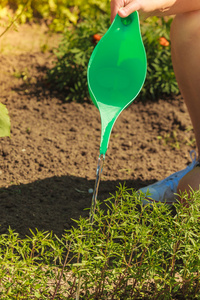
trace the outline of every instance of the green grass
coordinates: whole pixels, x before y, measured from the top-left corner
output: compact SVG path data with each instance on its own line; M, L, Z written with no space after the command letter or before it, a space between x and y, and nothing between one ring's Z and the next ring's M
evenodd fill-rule
M120 185L115 195L106 200L102 204L98 203L94 222L91 226L89 219L80 218L77 222L77 226L64 233L61 239L48 232L31 232L31 236L21 239L18 234L9 229L8 233L0 236L0 295L0 299L147 299L200 299L200 287L199 283L200 257L199 251L200 245L200 192L191 192L190 199L184 194L185 201L190 202L189 209L178 202L172 209L165 205L157 205L142 207L140 203L143 195L139 196L134 190L129 190Z

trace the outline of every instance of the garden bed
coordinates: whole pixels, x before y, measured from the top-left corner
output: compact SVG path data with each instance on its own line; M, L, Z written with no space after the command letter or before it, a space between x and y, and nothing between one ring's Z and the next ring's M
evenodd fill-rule
M45 27L25 25L20 27L19 32L10 32L0 40L1 45L0 60L1 67L0 80L0 101L7 106L10 115L12 128L10 138L1 138L0 153L0 234L5 233L9 226L23 236L29 234L29 228L52 231L61 237L65 229L69 229L74 223L71 219L78 219L80 215L87 216L92 196L87 190L94 187L97 159L99 154L100 132L100 122L99 113L94 105L86 102L82 104L74 102L66 103L62 94L55 91L50 91L49 86L45 78L47 69L52 67L54 58L51 49L58 43L59 35L47 36ZM116 191L116 185L126 182L127 187L139 188L163 178L178 170L184 168L190 161L189 151L195 148L194 135L188 113L181 97L171 97L154 102L147 98L144 102L137 100L121 114L114 127L107 153L99 191L99 199L103 200Z

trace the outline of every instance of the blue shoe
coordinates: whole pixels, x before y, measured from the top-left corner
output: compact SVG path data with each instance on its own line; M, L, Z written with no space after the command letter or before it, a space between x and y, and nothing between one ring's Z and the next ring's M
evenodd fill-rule
M160 202L170 205L177 201L176 200L177 187L179 182L183 176L187 174L190 171L196 166L198 162L196 159L196 154L194 150L190 151L190 156L193 162L184 169L175 173L164 179L146 187L139 189L139 192L142 192L142 201L143 205L152 204L155 202L159 203ZM193 159L192 156L193 152L195 154Z

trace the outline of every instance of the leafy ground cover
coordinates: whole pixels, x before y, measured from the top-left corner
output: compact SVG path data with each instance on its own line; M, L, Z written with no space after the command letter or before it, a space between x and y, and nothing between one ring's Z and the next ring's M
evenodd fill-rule
M191 215L180 209L178 214L173 215L163 208L149 212L145 210L141 213L134 205L139 205L134 193L125 191L117 199L123 199L124 206L115 206L118 210L111 209L114 213L123 215L122 222L113 223L114 235L110 234L113 239L107 239L104 230L109 226L110 216L101 217L101 209L97 215L95 232L90 232L92 239L97 244L91 244L91 239L85 239L84 235L78 236L83 227L87 228L88 207L91 203L91 195L88 191L94 184L100 137L100 120L98 110L90 103L65 102L65 96L59 91L50 91L46 75L47 69L52 67L55 57L51 48L58 45L61 36L47 34L45 25L44 26L32 25L24 25L16 32L10 31L0 41L1 45L0 101L7 106L11 119L11 137L1 138L0 149L0 220L1 266L1 299L47 299L52 298L62 270L62 264L69 248L70 238L75 237L73 247L79 242L79 251L82 255L81 260L75 255L74 261L67 260L66 269L64 273L55 299L68 299L70 291L73 298L78 282L85 292L87 284L90 294L85 295L81 292L80 297L87 299L99 295L100 299L113 297L112 288L116 290L118 297L129 297L124 293L126 285L131 293L136 291L136 296L145 299L142 290L148 293L148 299L165 299L175 298L180 299L198 299L199 279L199 264L198 251L199 247L198 216L198 194L195 195L197 202L192 208ZM153 102L147 99L134 102L120 117L114 127L105 163L98 199L102 201L110 197L110 193L116 195L117 186L126 184L127 187L137 189L162 178L184 167L190 162L189 151L196 148L193 132L186 108L181 97L170 97ZM133 242L137 243L132 262L137 268L130 268L126 260L133 245L123 238L125 222L128 237L136 223ZM69 267L72 262L78 263L73 268L75 274L81 274L82 281L67 278ZM131 280L127 283L121 275L122 271L131 271L126 276ZM96 281L96 289L91 291L91 275ZM110 274L117 284L113 287L107 279ZM133 273L138 276L141 285L132 281ZM160 270L156 257L160 257L163 264ZM116 273L110 273L109 266L116 266ZM150 242L155 255L147 251ZM156 232L155 238L151 237L152 227ZM111 243L115 246L108 249L116 253L106 252ZM138 269L144 252L144 263ZM127 202L132 214L127 214ZM123 253L119 261L116 252ZM82 218L78 224L71 219L76 219ZM155 280L149 284L148 280L151 276ZM159 241L163 243L164 247L158 248ZM177 259L175 263L173 253L177 253ZM102 226L100 220L104 220L107 224ZM110 255L108 264L105 253ZM66 235L66 229L73 233ZM83 257L88 258L86 266ZM99 233L94 240L97 228ZM101 246L98 238L104 242ZM105 274L98 273L105 269ZM104 289L101 282L106 282ZM128 252L118 252L124 249ZM90 272L85 271L85 265ZM159 226L163 227L157 232Z
M200 211L199 213L200 199L199 191L191 195L191 199L184 198L191 203L189 209L185 206L178 204L172 209L164 205L154 205L154 207L141 207L141 199L133 189L128 190L121 185L115 195L104 201L103 207L98 203L92 226L88 218L81 218L77 221L77 226L65 232L61 239L48 232L34 232L28 237L21 239L18 234L9 229L8 234L0 235L0 259L2 267L0 273L0 291L1 299L139 299L199 299L199 271L200 265L199 252L200 242L199 223Z

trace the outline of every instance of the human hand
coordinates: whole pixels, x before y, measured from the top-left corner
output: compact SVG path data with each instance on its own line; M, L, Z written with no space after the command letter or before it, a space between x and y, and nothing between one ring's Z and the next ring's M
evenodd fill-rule
M176 1L177 0L111 0L111 23L113 20L118 12L119 16L123 18L126 17L135 11L140 11L147 16L150 16L153 12L157 15L162 12L169 9Z

